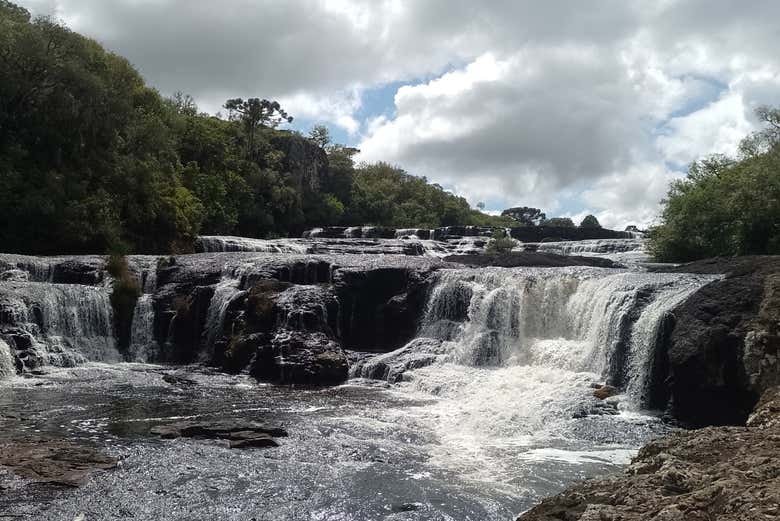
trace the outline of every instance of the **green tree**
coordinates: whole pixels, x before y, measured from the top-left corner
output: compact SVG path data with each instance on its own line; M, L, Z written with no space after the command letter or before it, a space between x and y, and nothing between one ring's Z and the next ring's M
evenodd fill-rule
M543 221L542 226L559 227L574 228L575 226L574 222L570 218L566 217L554 217Z
M247 157L252 157L255 150L255 142L257 130L261 127L275 128L283 122L292 122L294 118L285 112L277 101L270 101L266 99L252 98L245 100L241 98L234 98L226 101L223 107L229 111L229 118L241 121L243 125L246 141Z
M331 142L330 135L327 127L323 125L317 125L312 128L309 134L309 138L316 144L322 148L326 148Z
M658 261L678 262L723 255L780 254L780 148L780 136L777 131L778 111L764 108L757 113L768 124L766 129L748 137L742 144L740 157L734 159L721 156L714 156L697 161L690 166L687 177L673 183L663 205L660 225L650 230L650 250Z
M493 233L492 237L486 247L486 253L491 254L502 254L510 252L518 244L515 240L507 236L505 230L501 229L496 229Z
M527 207L513 207L503 211L501 215L509 218L525 226L536 226L541 224L547 218L544 212L537 208Z
M601 228L600 224L596 217L590 214L583 218L579 226L581 228Z

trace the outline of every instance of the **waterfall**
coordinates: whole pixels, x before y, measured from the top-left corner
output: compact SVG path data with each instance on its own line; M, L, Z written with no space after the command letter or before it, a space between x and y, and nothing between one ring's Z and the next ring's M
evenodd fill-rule
M283 239L269 240L227 236L202 236L197 239L196 246L197 250L205 253L214 252L254 252L277 253L297 253L301 254L310 253L311 245L304 241L293 239Z
M16 370L14 360L9 345L2 339L0 339L0 380L12 376L16 374Z
M660 323L667 312L713 277L682 274L655 274L594 268L572 267L568 268L503 268L443 270L437 274L417 337L441 340L443 349L425 343L427 351L421 358L459 366L481 368L531 367L574 374L589 373L592 380L605 380L623 386L630 395L629 401L638 406L645 397ZM369 376L366 371L376 373L376 367L367 364L354 376ZM409 360L408 346L396 352L399 360ZM386 366L393 355L386 355L382 361Z
M221 282L217 284L213 295L210 301L205 326L205 341L207 353L211 354L215 343L223 331L225 318L229 306L233 300L246 293L240 289L240 280L231 276L225 276Z
M128 357L129 361L140 362L147 362L155 359L157 354L157 344L154 338L154 311L152 295L148 294L143 294L139 298L134 309L131 327L130 343Z
M106 288L93 286L31 282L9 282L0 286L0 324L24 331L26 336L34 338L35 356L42 364L71 365L85 360L115 362L122 358L116 348L113 326L113 311L110 303L109 292Z

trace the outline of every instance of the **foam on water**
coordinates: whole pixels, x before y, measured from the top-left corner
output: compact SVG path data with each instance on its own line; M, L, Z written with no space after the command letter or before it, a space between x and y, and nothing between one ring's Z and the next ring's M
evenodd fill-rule
M9 346L4 340L0 339L0 379L6 378L16 374L15 364Z

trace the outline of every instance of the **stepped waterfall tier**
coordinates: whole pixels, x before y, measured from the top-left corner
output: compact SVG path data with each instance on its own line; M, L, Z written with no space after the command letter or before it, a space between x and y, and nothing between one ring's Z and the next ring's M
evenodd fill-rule
M89 503L94 519L110 519L121 509L140 519L208 519L225 512L237 520L247 512L274 520L329 519L349 511L348 519L510 519L579 478L613 473L624 467L642 444L670 430L664 419L699 395L680 394L677 373L696 370L698 359L679 361L679 321L707 316L695 299L722 286L739 297L742 282L709 269L697 273L648 271L640 264L616 268L581 265L582 257L523 251L515 256L533 267L471 267L428 254L402 253L403 243L451 251L452 243L419 238L420 230L403 230L397 238L362 237L376 233L363 228L347 232L361 237L318 238L247 244L259 251L224 251L172 256L129 256L126 265L137 290L127 303L133 313L123 316L105 257L0 257L0 449L19 433L105 446L123 464L65 495L1 480L12 515L75 520ZM561 243L540 243L537 248L607 257L641 250L635 239L599 239L561 251ZM255 436L252 442L276 448L241 453L231 448L247 441L200 440L205 434L233 428L239 437L265 425L290 435L278 440ZM291 253L278 246L287 242L319 248L328 253ZM156 432L188 431L202 433L191 439L160 440ZM150 495L141 505L126 490L177 491ZM209 247L227 250L237 243L219 239ZM337 484L312 493L312 475L322 484ZM751 278L744 299L761 284ZM748 336L753 350L764 334ZM764 359L746 361L752 367L765 367ZM476 244L472 235L454 239Z

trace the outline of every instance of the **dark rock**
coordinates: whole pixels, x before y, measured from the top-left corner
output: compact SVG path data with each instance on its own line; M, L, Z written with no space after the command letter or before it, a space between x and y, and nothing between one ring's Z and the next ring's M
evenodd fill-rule
M232 439L229 443L230 448L244 449L245 448L254 448L275 447L280 445L273 438L267 435L256 435L256 436L239 439Z
M336 293L341 305L340 330L343 344L350 349L366 351L391 351L400 347L413 338L426 301L427 283L431 270L427 270L393 267L380 267L368 269L342 269L337 271L335 278Z
M267 426L256 422L237 420L225 420L211 423L192 421L185 421L153 427L150 432L166 439L173 439L181 437L210 439L247 440L262 437L288 437L287 431L279 427Z
M557 242L562 240L577 241L575 240L632 238L631 233L599 228L560 227L542 226L525 226L521 227L515 227L510 229L510 236L515 239L524 242L542 242L546 239L553 239Z
M59 440L32 440L18 442L8 441L0 443L0 465L9 468L16 473L35 482L42 483L49 483L68 486L77 486L83 483L90 474L97 470L109 469L116 467L118 460L95 449L67 441Z
M671 330L658 354L666 357L667 375L654 378L655 407L663 407L668 400L671 414L680 421L692 426L732 424L743 424L762 392L771 386L780 384L780 281L780 256L756 256L722 259L710 259L671 268L662 268L666 271L724 274L724 279L707 284L672 312Z
M172 374L164 374L162 378L166 383L177 386L188 386L197 385L196 381L190 378L185 377Z
M342 383L348 376L348 367L346 355L340 345L323 333L315 333L298 331L280 330L274 336L269 344L258 346L255 357L250 365L250 374L260 380L284 384L331 385Z

